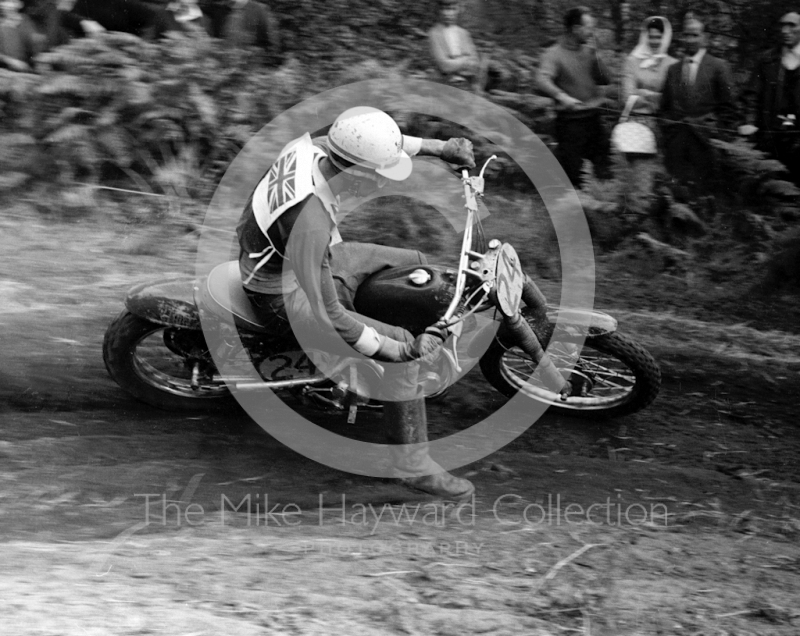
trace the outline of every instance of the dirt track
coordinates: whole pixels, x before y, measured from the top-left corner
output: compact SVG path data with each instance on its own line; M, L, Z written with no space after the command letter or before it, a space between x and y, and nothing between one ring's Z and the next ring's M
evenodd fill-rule
M581 422L549 415L504 450L461 471L476 482L479 497L459 518L453 510L421 522L427 500L411 496L393 483L364 479L322 467L281 446L238 411L224 416L167 414L136 403L110 381L99 351L107 322L119 311L125 289L141 280L191 271L190 247L150 230L95 223L25 223L10 214L0 232L2 252L0 330L4 361L0 375L0 524L4 548L2 592L14 633L243 633L555 634L570 630L590 634L796 634L800 620L797 602L800 486L796 460L800 444L795 412L800 335L777 315L765 322L679 299L675 280L656 285L632 278L598 288L598 306L617 316L625 332L641 340L659 359L666 379L660 399L645 412L611 423ZM430 409L431 426L436 436L467 427L504 402L477 374ZM644 523L596 516L581 524L563 521L566 507L609 503L618 509L658 512ZM388 509L380 522L352 517L359 503L380 511L385 502L424 506L418 518L393 520ZM250 517L223 507L224 497L235 506L249 497L300 515ZM529 503L544 509L544 521L516 524ZM357 424L361 433L379 430L379 417L363 414ZM346 524L340 524L341 496L346 495Z

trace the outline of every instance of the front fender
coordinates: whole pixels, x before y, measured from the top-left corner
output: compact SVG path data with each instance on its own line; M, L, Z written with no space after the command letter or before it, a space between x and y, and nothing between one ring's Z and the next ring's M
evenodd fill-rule
M543 347L547 346L553 336L559 317L561 321L558 333L558 340L565 341L592 336L598 336L615 332L618 325L617 321L611 316L602 312L567 309L561 309L557 306L547 305L546 320L541 318L537 320L534 311L527 307L522 308L522 315L529 324ZM498 327L495 322L483 326L473 339L474 346L470 348L468 355L475 356L480 355L486 346L488 338L495 336L507 346L512 346L516 343L503 340L507 333L502 324Z
M618 326L617 320L605 313L593 310L577 310L547 305L547 319L553 327L560 320L560 328L570 334L578 333L584 336L597 336L615 332Z
M201 326L198 309L194 301L194 288L199 285L200 280L192 277L183 277L165 279L139 284L128 291L125 300L126 307L132 313L157 324L195 330L200 330Z

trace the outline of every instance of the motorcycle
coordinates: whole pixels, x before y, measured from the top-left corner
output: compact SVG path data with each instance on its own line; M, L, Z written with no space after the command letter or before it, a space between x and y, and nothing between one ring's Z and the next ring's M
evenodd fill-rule
M495 239L486 242L476 201L484 195L486 164L477 177L461 171L467 215L458 266L430 265L388 268L371 275L358 289L353 303L358 313L405 328L416 336L435 323L454 332L434 361L422 360L420 377L429 399L441 397L466 368L458 360L472 357L489 383L507 398L520 394L571 416L616 417L640 411L654 401L660 388L661 372L653 357L634 340L618 332L616 319L602 312L536 307L525 287L525 277L513 246ZM320 372L292 334L276 337L259 322L242 287L237 260L216 266L205 278L173 278L141 284L127 292L124 311L108 326L103 343L103 358L110 376L126 391L149 405L172 410L197 411L228 405L237 391L285 391L318 408L347 412L352 422L359 406L380 406L369 398L370 384L380 379L382 367L369 359L344 360L341 379ZM257 369L258 376L236 372L236 360ZM212 345L206 335L212 328L215 334Z

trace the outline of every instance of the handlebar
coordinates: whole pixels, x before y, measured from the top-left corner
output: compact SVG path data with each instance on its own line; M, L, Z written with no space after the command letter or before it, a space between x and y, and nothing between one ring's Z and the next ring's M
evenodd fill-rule
M477 177L470 177L468 169L462 169L461 175L466 203L467 216L458 268L455 293L448 309L438 323L445 327L450 326L455 315L461 302L465 288L473 235L473 228L478 212L477 200L476 195L482 196L485 184L483 175L489 163L498 157L492 155L486 161Z

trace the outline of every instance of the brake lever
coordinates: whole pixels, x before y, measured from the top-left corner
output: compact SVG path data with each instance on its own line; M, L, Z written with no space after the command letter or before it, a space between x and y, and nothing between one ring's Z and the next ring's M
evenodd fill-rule
M454 321L448 324L441 321L437 322L436 327L448 332L452 339L452 351L448 348L446 340L442 345L441 350L445 355L447 359L455 370L459 373L463 371L458 361L457 342L463 331L463 320L460 316L456 316Z

